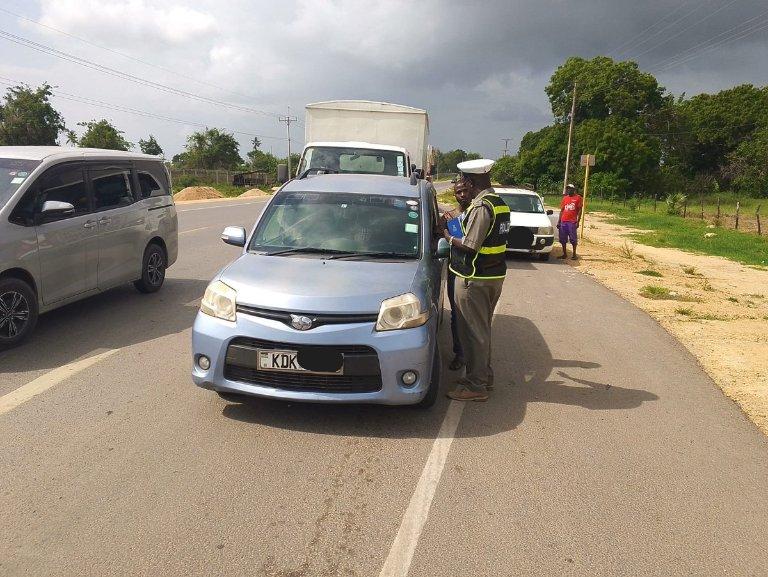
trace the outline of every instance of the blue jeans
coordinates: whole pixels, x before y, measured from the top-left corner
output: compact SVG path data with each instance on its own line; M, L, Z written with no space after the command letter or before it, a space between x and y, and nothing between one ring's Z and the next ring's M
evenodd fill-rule
M453 344L453 352L455 356L463 359L463 351L459 337L455 297L455 289L456 275L449 270L447 278L447 288L448 298L451 309L451 329Z

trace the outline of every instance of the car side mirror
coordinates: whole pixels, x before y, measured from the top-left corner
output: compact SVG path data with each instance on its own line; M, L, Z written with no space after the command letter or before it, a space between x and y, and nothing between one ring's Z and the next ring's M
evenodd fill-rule
M548 209L547 211L546 209L546 214L549 215L553 215L554 211L552 209Z
M227 226L222 233L221 238L226 244L228 244L239 247L244 247L246 242L246 231L243 227Z
M40 211L40 215L43 220L51 220L75 215L75 207L70 203L59 201L45 201Z
M438 240L437 247L435 253L435 259L441 259L448 258L450 255L450 246L448 242L445 238L441 238Z

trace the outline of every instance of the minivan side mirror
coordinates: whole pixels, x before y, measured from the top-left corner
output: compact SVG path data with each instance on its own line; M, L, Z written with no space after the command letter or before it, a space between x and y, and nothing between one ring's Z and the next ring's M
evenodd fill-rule
M286 183L289 179L288 169L287 164L277 164L277 179L278 183L282 185L282 184Z
M546 214L549 215L553 215L553 211L552 209L548 209L547 211L546 209Z
M440 259L448 258L450 255L450 246L448 242L445 238L440 238L438 241L437 248L435 252L435 258Z
M222 233L221 238L226 244L228 244L239 247L244 247L246 242L246 231L243 227L231 226L227 226Z
M73 216L75 213L75 207L70 203L59 201L45 201L40 211L40 215L43 220L52 220L58 218Z

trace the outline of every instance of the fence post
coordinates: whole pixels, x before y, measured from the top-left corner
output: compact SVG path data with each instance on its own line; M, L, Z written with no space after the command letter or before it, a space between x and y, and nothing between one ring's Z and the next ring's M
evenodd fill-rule
M687 198L683 203L683 218L686 218L687 214Z
M756 211L757 229L759 237L762 233L761 232L760 209L760 205L758 205Z
M657 196L655 192L654 194L654 198L653 209L655 213L657 210Z
M704 200L703 193L700 193L700 204L701 208L700 217L701 220L704 220Z
M740 207L740 201L737 201L736 205L735 224L735 228L737 231L739 227Z
M717 198L717 217L718 223L720 222L721 214L721 200L719 195Z

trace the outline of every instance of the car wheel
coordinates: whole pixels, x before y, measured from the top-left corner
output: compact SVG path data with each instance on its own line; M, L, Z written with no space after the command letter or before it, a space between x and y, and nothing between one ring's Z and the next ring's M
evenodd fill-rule
M548 253L540 253L538 256L539 260L542 261L549 261L550 259L551 252L546 252Z
M441 361L439 349L436 344L432 367L431 376L429 387L425 396L420 402L415 405L418 409L427 409L431 407L435 404L439 391L441 372Z
M163 249L159 245L152 243L146 248L143 259L142 266L142 275L140 279L134 282L136 289L143 293L153 293L159 290L162 286L164 282L167 265L167 258Z
M10 348L19 344L33 332L38 318L38 310L37 295L27 283L19 279L13 278L0 279L0 350Z

